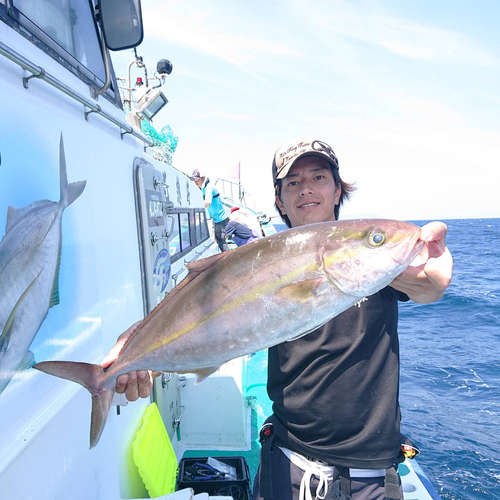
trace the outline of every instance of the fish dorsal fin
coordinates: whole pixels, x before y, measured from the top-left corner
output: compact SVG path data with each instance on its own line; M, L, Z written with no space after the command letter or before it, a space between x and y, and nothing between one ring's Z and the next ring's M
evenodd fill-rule
M223 259L227 255L224 253L220 253L215 255L189 263L185 266L188 271L188 275L177 285L168 293L164 300L157 307L162 304L165 300L169 300L177 294L200 274L207 270L216 264L219 260ZM155 307L150 314L156 309Z
M7 213L7 217L5 230L6 234L16 223L19 219L21 219L24 211L27 207L19 209L9 205L8 208Z
M208 269L214 265L220 260L226 257L228 255L225 253L219 253L209 257L192 262L186 265L186 267L188 270L189 274L195 273L198 274Z
M6 225L5 232L7 233L27 214L34 209L55 203L49 200L39 200L25 207L21 208L16 208L12 206L8 206Z

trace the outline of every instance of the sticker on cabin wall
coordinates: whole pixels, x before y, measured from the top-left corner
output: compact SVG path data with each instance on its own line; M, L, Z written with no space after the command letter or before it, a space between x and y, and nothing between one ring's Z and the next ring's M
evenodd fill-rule
M156 257L154 266L153 271L153 281L155 287L161 286L160 293L164 291L168 283L170 277L171 271L171 265L170 254L167 249L163 248L159 252Z
M178 206L182 206L182 199L180 183L179 176L177 176L176 179L177 198L177 202Z
M190 205L190 184L188 180L186 180L186 184L187 200L187 204Z
M86 186L86 181L68 182L63 138L61 133L59 144L59 175L60 197L59 201L40 199L21 207L8 206L5 230L5 234L0 241L0 287L3 296L0 302L0 396L15 375L30 368L34 362L34 354L29 349L47 315L49 308L59 305L59 277L62 249L62 224L63 212L81 196ZM26 249L30 249L29 259L26 255Z

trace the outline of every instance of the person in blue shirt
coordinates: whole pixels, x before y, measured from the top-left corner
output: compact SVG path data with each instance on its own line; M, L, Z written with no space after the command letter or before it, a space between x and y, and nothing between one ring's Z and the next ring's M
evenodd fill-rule
M209 178L202 174L197 168L192 174L192 178L196 184L201 190L203 195L205 207L207 210L210 218L214 220L215 237L221 252L229 251L229 248L226 239L226 227L229 221L229 211L223 204L220 197L220 194L216 188L212 186Z

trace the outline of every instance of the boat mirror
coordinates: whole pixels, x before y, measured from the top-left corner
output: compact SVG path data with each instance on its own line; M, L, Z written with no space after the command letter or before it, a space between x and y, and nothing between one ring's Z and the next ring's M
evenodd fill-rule
M143 41L143 28L141 6L140 0L99 0L98 5L100 16L100 20L106 46L111 50L116 51L138 46Z

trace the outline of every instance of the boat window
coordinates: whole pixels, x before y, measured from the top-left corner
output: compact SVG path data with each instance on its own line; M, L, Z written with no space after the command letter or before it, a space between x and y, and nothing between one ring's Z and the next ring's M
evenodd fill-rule
M189 221L189 213L181 213L180 216L181 238L181 245L183 251L191 246L190 226Z
M209 233L208 226L207 224L205 211L199 213L200 218L201 232L201 238L200 242L205 240L209 238Z
M179 214L174 213L168 216L169 219L174 221L173 232L169 239L169 249L171 257L172 257L181 252L180 236L179 227Z
M202 231L201 220L200 218L201 214L200 212L196 212L195 217L195 225L196 231L195 229L197 243L201 242L202 240Z
M196 230L195 232L197 245L209 238L209 233L207 224L205 216L205 210L200 212L196 212L195 225L196 223Z
M199 240L197 239L196 232L196 213L194 210L190 210L189 215L190 232L191 234L192 245L195 246L198 244Z
M103 59L96 27L90 2L79 0L13 0L13 5L25 17L59 46L72 56L95 75L103 81L105 80L105 72Z
M174 221L173 232L169 237L169 246L171 259L173 263L198 245L209 238L209 233L204 210L188 210L190 211L169 212L167 225L170 229L173 220Z

